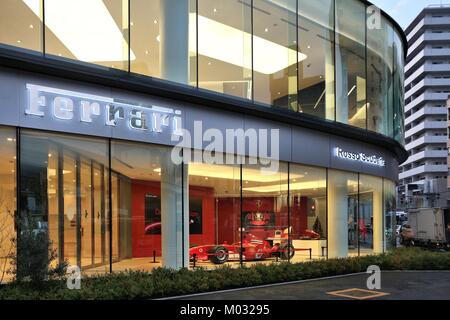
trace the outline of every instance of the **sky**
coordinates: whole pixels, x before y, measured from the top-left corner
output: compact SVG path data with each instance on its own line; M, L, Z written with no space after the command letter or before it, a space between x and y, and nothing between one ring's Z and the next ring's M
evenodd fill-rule
M450 0L371 0L371 2L379 7L385 11L391 16L405 29L420 12L424 8L430 5L450 4Z

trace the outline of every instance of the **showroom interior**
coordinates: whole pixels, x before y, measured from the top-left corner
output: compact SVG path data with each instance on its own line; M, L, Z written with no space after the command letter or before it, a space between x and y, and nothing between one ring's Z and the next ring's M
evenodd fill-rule
M405 39L402 31L390 17L382 12L379 28L369 29L366 22L371 17L370 2L357 0L242 0L236 1L180 0L7 0L0 4L0 29L15 32L0 32L0 83L6 83L0 93L0 245L0 278L9 268L10 256L16 249L10 239L18 234L17 218L32 217L39 230L47 233L59 260L79 266L85 275L132 270L149 271L156 267L183 268L233 266L289 262L298 263L311 260L383 253L390 249L394 240L395 185L398 164L405 155L403 145L403 76ZM117 104L132 102L140 108L157 105L180 110L184 128L191 128L194 121L204 121L206 127L225 126L249 128L267 125L281 130L281 157L276 174L264 175L262 169L265 158L251 162L247 154L220 154L224 158L230 156L236 160L230 164L192 159L179 164L172 164L170 158L174 145L164 132L153 132L144 136L132 128L105 121L102 114L91 121L76 120L78 103L83 111L83 96L94 104L99 95ZM72 98L75 117L68 122L54 116L27 113L30 103L30 84L43 90L37 96L40 110L51 110L50 98ZM387 163L381 166L338 159L334 149L342 146L355 154L375 155ZM202 146L183 149L187 153L201 153ZM45 88L52 88L52 92L43 99ZM144 120L140 131L148 129Z

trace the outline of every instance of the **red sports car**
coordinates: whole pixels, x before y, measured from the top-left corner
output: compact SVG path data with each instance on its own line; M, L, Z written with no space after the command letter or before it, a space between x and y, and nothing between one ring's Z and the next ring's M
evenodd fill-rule
M242 244L242 259L248 261L262 260L273 257L278 257L284 260L294 257L295 251L292 245L289 246L287 241L273 245L268 240L260 240L255 236L253 234L247 233ZM237 242L232 244L210 245L204 245L191 248L189 252L191 260L202 261L210 261L215 264L223 264L231 260L240 260L241 242Z

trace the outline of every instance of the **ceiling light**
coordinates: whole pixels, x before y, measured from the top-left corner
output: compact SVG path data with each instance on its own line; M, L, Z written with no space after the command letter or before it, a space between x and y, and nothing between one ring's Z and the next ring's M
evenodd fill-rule
M244 68L250 70L252 69L252 61L250 52L247 56L243 53L248 51L248 47L245 43L251 44L252 34L202 16L198 16L198 54ZM253 46L255 54L253 64L254 70L263 74L273 74L290 66L295 63L297 56L297 51L260 37L254 35L253 40ZM194 13L190 15L191 22L189 25L191 34L196 34L196 16ZM189 48L196 48L196 37L190 37ZM298 52L298 61L304 61L307 57L305 54ZM224 48L233 48L233 50L224 50Z
M356 88L356 85L354 85L350 90L348 93L348 95L349 97Z
M34 26L32 24L28 27L31 29L34 29Z
M270 30L267 28L266 27L264 31L267 32Z
M156 23L157 25L158 21L156 19L153 21L155 25Z
M124 46L126 46L126 41L123 36L122 32L119 28L102 0L80 0L76 1L68 0L46 0L45 7L45 13L46 25L55 35L70 51L78 60L89 62L106 61L124 61L128 59L128 54L125 54ZM42 21L42 16L40 6L38 1L28 0L21 0L39 17ZM136 58L132 51L129 58L134 61Z

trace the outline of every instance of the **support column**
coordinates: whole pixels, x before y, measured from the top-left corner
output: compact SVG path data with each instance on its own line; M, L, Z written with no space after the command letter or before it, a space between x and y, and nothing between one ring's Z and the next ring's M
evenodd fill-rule
M171 148L162 154L161 165L161 224L162 266L167 268L178 269L189 266L189 218L188 169L188 165L178 165L174 164L171 158Z
M348 75L347 56L345 52L338 45L336 48L336 62L335 60L336 68L336 117L336 121L343 123L348 123L349 113L348 107L349 103L348 93L350 89L348 83Z
M325 49L325 107L326 119L333 121L335 120L335 72L334 49L334 45L330 45L330 47Z
M162 79L168 80L184 84L188 84L189 76L189 0L160 0L160 61L161 75Z
M343 258L348 256L348 193L347 178L344 173L335 172L330 170L328 182L328 258Z

